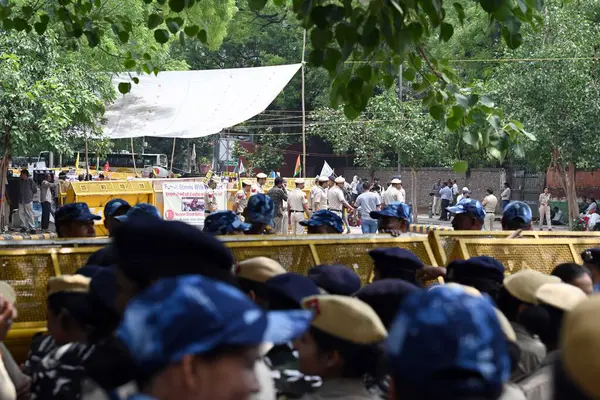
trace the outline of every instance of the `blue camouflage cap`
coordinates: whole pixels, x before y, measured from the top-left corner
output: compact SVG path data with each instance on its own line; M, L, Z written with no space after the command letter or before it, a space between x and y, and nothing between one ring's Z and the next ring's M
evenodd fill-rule
M532 221L532 212L530 206L523 202L519 201L512 201L504 208L503 213L503 219L510 221L518 218L522 220L526 225Z
M256 305L244 294L232 286L199 275L190 275L173 278L162 279L129 302L117 335L126 346L137 365L146 372L150 373L158 371L170 364L178 362L186 355L200 355L223 345L259 345L266 342L276 344L282 344L291 341L305 332L310 325L312 318L311 311L300 310L281 312L266 312Z
M283 274L277 275L269 279L265 282L270 292L276 295L282 296L300 306L301 303L304 298L320 294L318 286L310 279L306 276L295 273L285 273Z
M274 226L273 219L275 210L274 209L274 203L272 199L267 195L261 193L253 195L249 198L247 206L248 221L252 223L262 223L267 225Z
M243 222L233 211L221 211L212 213L205 218L203 232L219 235L223 235L237 231L245 231L249 229L251 225Z
M124 200L119 198L115 198L107 202L104 208L104 218L108 218L114 215L118 210L122 208L126 208L128 212L128 210L132 207L131 206L128 202Z
M320 265L312 267L308 272L308 278L312 280L317 286L333 295L341 295L350 296L360 289L361 285L361 280L357 273L353 271L350 267L340 264L335 264L333 265Z
M462 199L457 205L445 208L446 210L454 214L458 214L469 213L473 214L477 219L481 220L485 220L485 211L481 203L474 199Z
M59 208L55 215L55 220L57 224L59 224L68 221L78 221L82 222L94 220L100 220L103 218L101 216L91 213L91 212L87 204L79 202L80 203L73 203L67 204Z
M339 216L332 212L327 210L319 210L314 212L309 219L304 221L300 221L300 224L304 226L311 226L316 227L324 225L328 225L332 227L341 234L344 231L342 219Z
M386 206L380 211L370 211L370 217L374 219L379 219L382 217L393 217L405 220L410 223L411 217L411 213L410 208L407 204L400 202L395 202Z
M114 218L122 223L131 219L140 218L161 218L160 213L156 207L150 204L146 203L139 203L134 206L124 215L118 216Z
M431 398L438 398L464 396L487 396L501 393L504 383L510 378L510 361L508 353L507 343L494 308L487 296L477 297L467 294L462 288L441 286L435 290L415 292L409 295L403 302L392 326L387 342L387 348L392 374L398 387L409 387L413 394Z

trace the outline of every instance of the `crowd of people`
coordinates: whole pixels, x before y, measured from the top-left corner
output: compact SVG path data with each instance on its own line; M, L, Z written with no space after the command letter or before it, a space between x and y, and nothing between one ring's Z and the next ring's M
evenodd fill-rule
M345 265L316 265L304 275L289 272L275 260L264 257L239 260L213 235L256 228L229 212L230 220L226 225L212 213L206 218L209 234L183 222L163 220L154 206L144 203L133 206L118 198L105 206L105 224L112 238L111 243L97 252L74 274L50 278L47 287L47 334L35 337L23 369L17 365L7 348L0 346L0 399L112 399L163 400L208 399L212 400L281 399L507 400L599 399L600 347L600 297L593 294L600 289L600 248L583 252L584 265L560 264L549 274L523 269L506 277L504 265L494 258L483 256L449 262L446 268L427 266L410 250L395 247L373 249L369 253L374 265L372 282L364 283L353 268ZM89 236L89 226L97 217L82 203L65 205L57 213L60 234L66 237ZM474 199L464 199L450 208L457 228L482 227L485 219L484 206ZM8 335L19 308L13 288L0 282L0 340ZM395 202L370 213L374 219L400 230L409 223L407 205ZM531 224L531 209L524 203L512 202L505 208L502 223L505 230L527 229ZM303 222L311 230L326 218L341 228L341 217L327 210L318 210ZM248 200L249 215L264 217L265 194L256 194Z

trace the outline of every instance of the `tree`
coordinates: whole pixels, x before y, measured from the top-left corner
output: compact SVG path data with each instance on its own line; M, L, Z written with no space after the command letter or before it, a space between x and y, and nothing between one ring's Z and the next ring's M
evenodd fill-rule
M596 150L598 117L600 109L599 69L596 62L588 57L598 55L598 44L600 40L600 27L597 22L597 6L591 3L564 4L557 1L550 1L545 8L545 23L539 31L527 31L525 35L527 45L512 53L510 57L519 58L541 59L536 61L506 64L496 68L488 83L491 90L501 101L506 114L521 121L534 129L538 140L523 142L519 154L525 155L530 165L545 171L549 166L557 173L568 200L570 222L578 215L578 210L575 186L575 171L577 167L598 167Z
M501 122L501 111L472 90L460 89L460 79L446 62L428 53L425 45L428 38L437 35L443 41L448 41L454 33L454 25L447 16L455 13L461 24L465 17L465 9L461 2L448 3L441 0L424 0L416 2L412 0L372 0L368 2L345 0L339 2L292 0L292 12L308 32L312 47L308 58L312 66L324 67L332 78L331 101L334 108L343 104L345 116L354 120L365 109L378 84L392 87L401 65L408 64L403 78L412 82L415 89L425 93L427 100L426 106L434 118L444 122L452 132L486 119L500 136L514 136L522 133L519 126ZM76 46L83 37L91 48L101 48L110 39L124 43L134 42L139 29L150 32L160 46L179 38L183 42L186 36L205 42L218 38L224 31L210 25L227 26L235 8L235 0L145 0L139 3L144 15L143 24L121 10L121 0L68 0L40 2L36 0L0 0L0 20L5 30L29 31L34 30L44 36L49 25L59 24L65 37ZM537 12L541 7L541 0L475 0L492 20L500 23L502 36L509 47L516 48L522 43L521 23L539 25L540 18ZM152 52L126 51L123 65L126 69L157 73L161 69L155 64ZM268 0L247 0L251 9L258 11L266 6ZM131 83L125 82L118 87L123 94L131 89ZM499 158L505 155L505 149L499 147L495 153ZM505 141L488 141L492 147L502 145ZM273 0L276 5L287 6L286 0Z

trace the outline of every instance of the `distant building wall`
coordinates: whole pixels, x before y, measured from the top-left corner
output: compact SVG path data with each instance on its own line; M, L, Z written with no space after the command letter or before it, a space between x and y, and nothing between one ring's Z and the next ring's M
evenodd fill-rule
M575 182L576 186L577 196L580 197L584 195L588 197L593 197L600 200L600 169L595 169L597 170L585 171L581 170L576 172ZM550 168L546 174L546 181L553 196L559 199L565 198L565 194L560 184L560 181L557 175Z

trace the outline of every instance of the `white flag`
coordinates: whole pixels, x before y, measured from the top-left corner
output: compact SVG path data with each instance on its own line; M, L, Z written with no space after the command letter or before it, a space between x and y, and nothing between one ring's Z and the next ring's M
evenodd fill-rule
M238 174L241 174L246 172L246 170L244 166L241 157L239 160Z
M331 176L334 172L333 170L325 160L320 176L327 176L327 177Z

